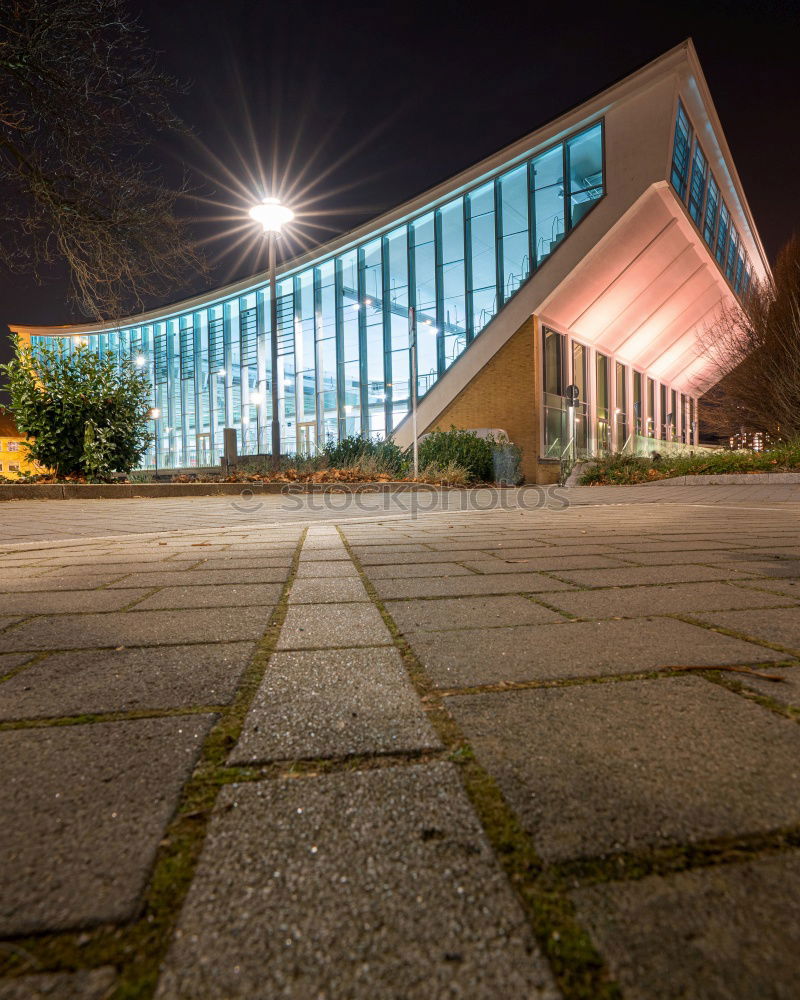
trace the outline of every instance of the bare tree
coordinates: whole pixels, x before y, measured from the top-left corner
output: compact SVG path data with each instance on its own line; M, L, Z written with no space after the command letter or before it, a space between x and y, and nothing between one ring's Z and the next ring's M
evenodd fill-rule
M147 299L171 293L185 273L203 268L202 258L174 209L185 187L168 184L143 154L158 134L183 128L168 104L176 83L157 69L143 30L124 8L123 0L1 0L0 5L0 266L41 276L47 266L61 259L69 269L72 299L86 316L111 319L143 306Z
M800 239L795 235L778 255L773 280L754 284L742 303L725 311L721 318L708 332L701 348L711 361L718 383L702 400L703 421L712 429L726 435L740 431L765 431L775 438L787 439L800 436Z

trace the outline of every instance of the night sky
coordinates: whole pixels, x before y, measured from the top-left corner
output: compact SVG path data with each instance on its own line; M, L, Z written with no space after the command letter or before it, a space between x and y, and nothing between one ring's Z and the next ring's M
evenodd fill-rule
M238 0L129 0L161 54L162 66L189 86L173 103L197 137L158 143L149 156L175 178L185 169L196 194L236 206L224 171L244 180L255 162L251 134L266 161L277 147L283 171L291 147L296 151L289 177L315 154L309 178L323 176L312 189L324 228L315 232L319 243L407 199L531 131L690 36L694 40L752 210L770 259L800 224L800 61L797 53L800 7L797 2L614 3L484 3L473 13L465 3L413 3L407 0L378 4L249 2ZM226 251L232 239L213 239L230 225L213 217L232 212L195 201L182 207L198 237L208 242L211 277L176 289L169 302L252 273L264 265L254 252ZM66 303L64 275L56 274L42 287L25 277L0 274L0 331L6 322L62 323L80 319ZM8 356L7 339L0 335L0 361Z

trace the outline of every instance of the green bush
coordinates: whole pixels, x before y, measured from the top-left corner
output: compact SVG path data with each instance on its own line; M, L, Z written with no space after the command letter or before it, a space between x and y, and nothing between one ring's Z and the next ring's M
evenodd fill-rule
M26 448L30 459L59 476L82 476L92 479L108 479L115 473L127 473L141 462L151 438L148 432L150 386L146 374L138 371L127 358L120 366L110 354L102 357L87 348L80 348L70 355L59 346L26 348L17 340L15 357L0 370L7 377L12 411L18 429L27 435Z
M328 441L321 450L332 468L349 468L357 465L365 458L374 459L377 471L403 477L407 472L409 463L405 452L390 439L376 441L362 435L352 435L339 441Z
M741 474L800 470L800 439L778 444L766 451L761 452L743 451L722 451L688 453L671 456L663 456L657 453L650 457L633 456L616 453L598 457L580 478L581 485L611 484L633 484L689 475Z
M449 431L436 430L428 434L419 444L419 465L421 469L433 464L438 467L457 466L465 470L470 482L489 482L493 480L493 446L490 441L479 437L475 432L452 427Z

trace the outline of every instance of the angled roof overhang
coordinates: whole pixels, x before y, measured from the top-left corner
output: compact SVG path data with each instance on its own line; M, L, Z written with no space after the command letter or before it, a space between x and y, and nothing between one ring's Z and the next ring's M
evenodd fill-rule
M564 280L542 301L538 311L543 321L566 331L600 351L611 354L682 391L697 391L715 382L714 373L700 346L724 308L735 305L736 298L710 251L666 180L652 185L573 268Z

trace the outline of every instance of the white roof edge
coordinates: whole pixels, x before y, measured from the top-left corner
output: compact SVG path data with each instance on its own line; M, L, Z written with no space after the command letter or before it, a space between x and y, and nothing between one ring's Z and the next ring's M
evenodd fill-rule
M693 41L690 37L685 43L692 70L696 77L701 96L707 114L730 172L737 196L740 200L742 208L754 242L757 247L765 273L772 275L771 267L757 228L731 151Z
M433 206L483 178L508 168L517 159L524 159L539 147L554 142L585 120L603 114L612 103L624 99L630 91L668 73L687 56L697 74L722 144L738 188L737 192L749 213L738 176L691 39L686 39L645 65L529 134L389 211L334 239L282 264L278 269L278 277L284 277L303 268L313 261L345 251L371 235L377 236L419 213L424 207ZM22 324L7 324L12 333L24 333L36 336L81 334L111 331L162 320L241 294L267 283L268 271L262 271L238 281L175 303L111 321L45 326ZM752 215L748 213L748 221L762 254L764 249L757 237Z

